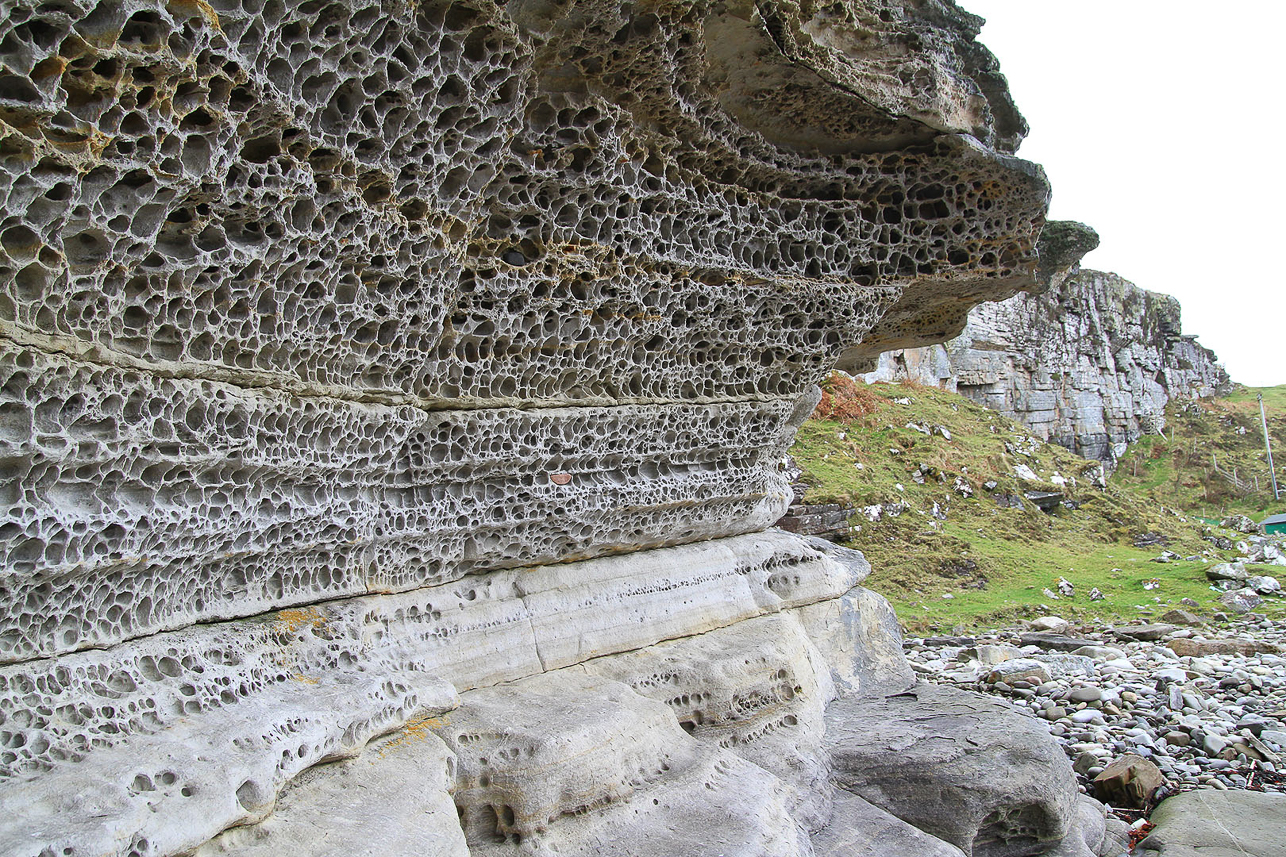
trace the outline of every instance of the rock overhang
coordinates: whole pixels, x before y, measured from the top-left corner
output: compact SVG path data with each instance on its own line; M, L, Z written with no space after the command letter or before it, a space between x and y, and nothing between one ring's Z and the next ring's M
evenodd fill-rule
M990 56L973 41L978 22L949 3L511 3L72 0L55 6L21 0L6 18L0 101L0 377L0 444L8 512L0 527L2 687L30 717L9 729L6 783L54 814L41 782L101 780L116 821L90 824L79 844L124 838L140 854L191 847L168 826L150 841L131 826L143 807L210 786L219 825L259 818L282 783L317 760L356 753L369 737L452 703L451 693L597 657L586 636L620 637L611 622L665 629L637 646L839 596L856 582L844 566L789 536L756 536L782 514L791 493L777 463L815 400L814 385L846 350L945 337L968 306L1030 285L1049 190L1039 169L1010 155L1024 131ZM135 746L159 769L173 718L195 718L245 751L245 784L172 755L167 781L108 764ZM565 616L567 640L532 643L533 609L556 618L567 604L514 583L558 566L584 602ZM290 746L296 692L326 669L338 715L306 718L308 739ZM446 679L426 673L424 652L461 639L440 599L479 603ZM735 592L717 609L683 592ZM370 603L386 620L336 621ZM615 597L633 605L625 618L594 605ZM197 654L187 650L208 632L220 640ZM299 662L273 659L300 644Z
M815 383L837 359L907 341L949 337L970 305L1028 285L1048 189L1039 168L986 146L967 131L1009 150L1018 140L1004 98L988 97L973 19L948 4L861 3L825 8L771 4L348 4L220 3L162 8L106 0L50 9L18 3L12 15L2 177L9 193L3 231L6 434L15 494L4 543L17 601L48 606L156 589L133 625L137 604L103 609L124 620L115 636L50 629L48 645L12 628L16 650L42 655L182 624L161 606L187 569L201 569L242 611L201 594L186 619L200 622L323 598L429 584L467 572L734 534L762 528L788 494L774 468ZM796 97L790 85L745 90L728 81L751 70L801 76L839 101ZM518 496L533 509L495 522L488 506ZM660 444L630 438L654 419L673 419ZM958 95L960 115L942 109L943 92ZM895 54L897 74L874 73ZM927 96L906 81L932 80Z

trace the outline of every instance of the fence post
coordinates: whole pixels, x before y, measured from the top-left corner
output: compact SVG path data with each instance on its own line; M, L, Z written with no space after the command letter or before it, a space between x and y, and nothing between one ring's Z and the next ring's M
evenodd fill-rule
M1270 436L1266 419L1266 413L1262 393L1258 393L1258 399L1261 411L1261 419L1266 447L1268 464L1272 480L1274 496L1274 500L1280 500L1280 494L1273 462Z

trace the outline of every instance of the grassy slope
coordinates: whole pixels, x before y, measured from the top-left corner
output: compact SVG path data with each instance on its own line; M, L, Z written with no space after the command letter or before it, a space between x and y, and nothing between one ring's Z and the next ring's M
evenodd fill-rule
M1184 597L1195 599L1206 613L1216 611L1216 596L1202 574L1208 562L1223 558L1203 536L1211 530L1140 493L1140 486L1113 481L1104 489L1094 485L1095 465L1058 447L1034 441L1023 427L951 393L913 385L877 384L859 391L860 408L843 420L814 418L802 427L792 454L805 473L809 502L847 502L859 507L905 505L907 510L893 517L883 510L875 523L859 515L849 543L865 552L875 569L868 585L890 598L906 626L920 632L986 625L1048 612L1109 621L1161 613ZM1020 494L1025 490L1058 491L1081 504L1079 509L1060 508L1051 515L1039 511L1028 501L1023 509L1000 508L996 496ZM1164 535L1175 553L1207 559L1154 564L1161 547L1135 548L1132 540L1145 533ZM1074 598L1053 601L1041 594L1062 576L1077 586ZM1022 479L1015 470L1018 465L1029 467L1037 479ZM1106 597L1090 602L1088 592L1096 586ZM1143 589L1144 581L1160 579L1159 589ZM928 435L907 426L908 422L932 429ZM972 497L957 489L957 481L972 488ZM945 426L951 439L931 428ZM946 519L932 516L935 503Z
M1257 394L1263 392L1279 479L1286 465L1286 386L1258 389L1240 387L1229 397L1195 403L1172 403L1167 412L1166 436L1148 436L1133 445L1123 458L1114 480L1120 485L1161 503L1179 508L1195 515L1217 518L1236 512L1246 514L1258 520L1269 514L1286 512L1286 500L1274 501L1270 485ZM1212 455L1224 471L1236 471L1246 482L1258 474L1260 491L1244 496L1211 469Z

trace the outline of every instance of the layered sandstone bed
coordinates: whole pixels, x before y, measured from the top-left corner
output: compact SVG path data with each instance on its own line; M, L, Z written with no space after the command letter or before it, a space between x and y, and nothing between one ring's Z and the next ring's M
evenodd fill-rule
M746 4L233 2L19 2L11 4L0 35L0 217L0 446L6 507L0 530L0 851L33 855L234 853L841 854L858 842L920 843L923 853L1032 853L1102 835L1078 808L1070 776L1039 751L1028 755L1050 787L1035 794L998 787L947 826L833 775L871 705L911 684L888 605L861 587L863 560L768 528L791 497L779 462L832 364L953 336L973 304L1031 286L1047 191L1040 169L1011 156L1024 130L973 18L949 3ZM976 703L899 703L911 720L944 705L970 725ZM958 757L995 769L957 736Z
M1170 296L1145 290L1117 275L1077 267L1053 276L1047 288L974 308L961 335L942 345L887 352L879 357L867 380L911 379L951 389L1028 426L1041 439L1055 442L1085 457L1113 463L1129 443L1165 428L1165 406L1171 401L1215 396L1230 389L1230 379L1213 352L1182 331L1180 302ZM1070 266L1097 244L1097 236L1079 224L1065 223L1041 239L1056 244L1041 256L1052 260L1062 250Z

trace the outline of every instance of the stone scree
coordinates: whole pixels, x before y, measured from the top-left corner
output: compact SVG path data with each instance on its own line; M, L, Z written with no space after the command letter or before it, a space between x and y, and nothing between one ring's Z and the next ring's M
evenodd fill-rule
M954 336L974 303L1031 287L1048 189L1039 168L1011 156L1025 130L990 54L974 41L980 20L941 0L652 4L234 0L13 0L0 27L0 463L0 853L20 855L243 853L809 855L861 840L956 849L850 792L835 798L824 709L836 696L879 698L911 682L888 605L860 587L862 558L768 528L791 496L779 462L831 365ZM1015 853L994 806L976 853ZM1041 847L1076 825L1056 815L1040 830Z

